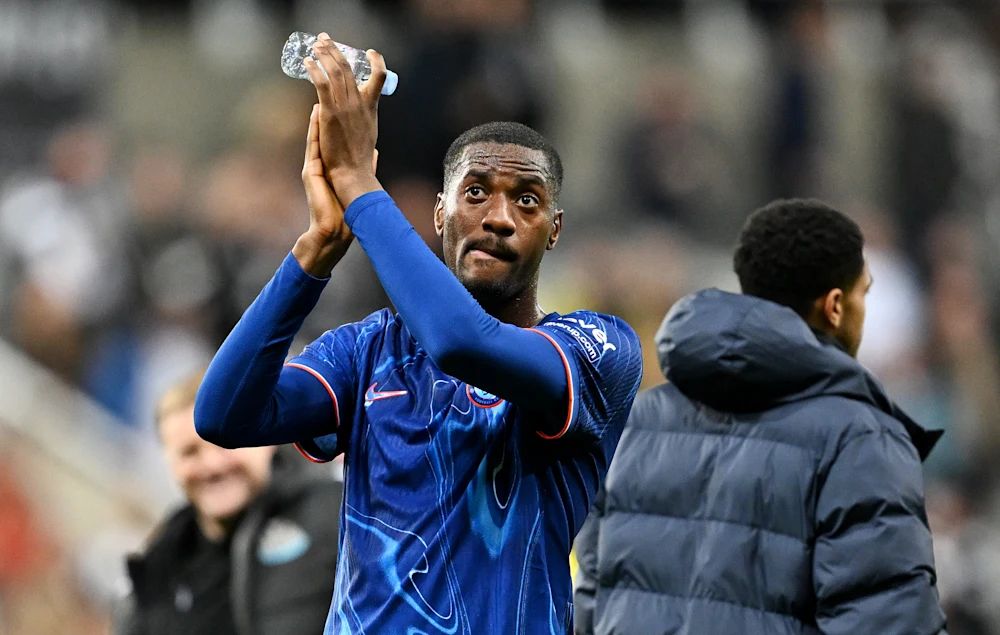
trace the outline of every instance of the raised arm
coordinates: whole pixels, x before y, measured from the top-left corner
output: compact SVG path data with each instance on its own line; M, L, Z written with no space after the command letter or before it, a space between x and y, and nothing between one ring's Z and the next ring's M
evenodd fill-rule
M314 108L310 118L302 176L310 212L310 225L272 279L249 308L218 351L207 371L195 403L195 425L201 437L224 447L236 447L285 443L332 433L339 415L331 404L330 382L322 383L307 368L282 367L292 341L326 284L326 277L347 250L353 237L343 218L343 209L327 184L319 154L318 108Z
M412 334L441 370L470 384L529 408L539 409L552 408L554 413L564 412L568 391L570 361L554 340L540 331L506 324L488 314L426 245L385 192L377 191L360 196L348 207L347 220L370 259L387 293Z
M557 430L569 398L572 369L566 355L550 336L501 322L487 313L424 243L380 185L363 157L371 155L377 135L377 104L385 67L380 55L371 51L372 77L358 90L345 60L322 34L313 60L305 62L320 100L320 147L328 179L342 204L349 209L345 219L368 255L386 291L412 334L444 372L525 407L551 413Z

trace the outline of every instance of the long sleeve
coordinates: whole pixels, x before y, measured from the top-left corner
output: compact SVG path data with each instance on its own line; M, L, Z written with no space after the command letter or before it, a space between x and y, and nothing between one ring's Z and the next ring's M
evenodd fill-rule
M331 403L331 394L303 368L282 368L292 340L318 299L327 281L307 276L290 253L271 280L244 314L212 360L198 393L195 406L195 424L199 434L205 439L224 447L239 447L286 443L328 434L334 430L338 416Z
M829 635L865 633L907 633L915 635L937 635L944 627L945 619L939 605L930 533L924 509L920 463L916 451L908 441L886 432L861 434L844 444L830 469L817 503L817 536L814 558L814 582L817 601L817 624L822 632Z
M383 286L410 331L421 346L444 372L527 408L556 413L563 409L569 391L569 379L563 355L551 340L534 331L503 323L488 314L426 245L383 190L359 196L346 210L346 220L370 259Z
M411 334L441 370L467 383L540 413L538 435L556 439L579 430L592 439L602 437L608 419L623 406L639 375L638 344L631 329L620 320L587 313L585 319L566 318L530 330L503 323L488 314L423 242L384 191L363 194L347 208L346 217ZM354 382L352 353L360 328L341 327L332 341L321 344L336 348L336 354L322 356L334 366L328 368L306 356L281 370L292 339L318 298L325 282L305 275L291 254L244 315L211 363L195 405L196 426L204 438L226 447L294 442L326 436L338 431L340 422L351 420ZM587 414L583 425L573 426L579 412ZM604 355L621 348L623 355ZM576 392L583 392L586 399L576 399ZM319 453L329 458L329 447Z

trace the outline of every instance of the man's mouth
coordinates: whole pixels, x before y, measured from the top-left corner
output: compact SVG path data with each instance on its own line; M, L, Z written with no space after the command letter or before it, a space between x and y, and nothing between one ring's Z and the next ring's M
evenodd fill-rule
M512 261L516 259L517 255L511 249L500 243L496 243L488 241L479 241L470 245L466 250L466 255L472 255L479 258L490 258L503 261Z

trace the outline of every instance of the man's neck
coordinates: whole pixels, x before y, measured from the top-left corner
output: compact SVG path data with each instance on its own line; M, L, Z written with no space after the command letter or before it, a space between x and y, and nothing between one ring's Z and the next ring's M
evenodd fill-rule
M216 543L220 543L224 541L232 529L236 520L231 520L227 522L218 519L214 519L198 514L197 519L198 527L203 535L209 542Z
M810 324L810 328L821 343L834 346L844 352L849 354L849 352L842 342L826 330L820 329Z
M517 296L493 303L483 299L478 299L481 305L492 316L503 322L524 328L536 326L546 314L538 307L536 289L533 287L526 290Z

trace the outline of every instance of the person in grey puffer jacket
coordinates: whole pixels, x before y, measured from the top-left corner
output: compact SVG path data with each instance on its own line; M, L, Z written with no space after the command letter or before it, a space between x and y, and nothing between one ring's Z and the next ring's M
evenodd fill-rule
M925 512L921 465L941 433L923 429L889 400L879 383L854 359L861 339L866 292L872 282L862 253L863 239L856 224L830 207L813 200L782 200L755 212L744 227L734 261L743 294L708 289L682 299L670 310L656 338L661 365L668 382L638 395L604 486L575 544L581 568L575 593L577 633L724 635L840 634L861 635L930 635L944 632L945 618L939 605L931 537Z

